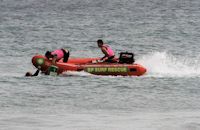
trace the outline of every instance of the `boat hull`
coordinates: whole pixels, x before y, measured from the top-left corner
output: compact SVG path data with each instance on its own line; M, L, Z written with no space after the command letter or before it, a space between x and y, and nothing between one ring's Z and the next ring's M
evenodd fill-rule
M41 66L41 70L44 72L46 72L51 65L57 66L58 68L58 74L62 73L65 71L83 71L96 75L104 75L108 76L109 75L116 76L120 75L121 76L140 76L145 74L147 70L146 69L146 68L139 64L128 64L110 63L95 63L97 64L92 63L93 60L100 59L98 58L73 58L69 59L67 63L63 63L62 61L57 62L56 64L52 64L52 61L47 59L45 56L39 55L37 55L32 58L32 62L35 67Z

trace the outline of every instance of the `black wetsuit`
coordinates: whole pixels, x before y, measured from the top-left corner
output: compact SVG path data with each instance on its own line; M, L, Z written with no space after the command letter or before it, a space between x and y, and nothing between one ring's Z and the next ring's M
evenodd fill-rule
M63 62L67 62L70 54L69 51L67 53L64 49L60 49L63 51L64 55L64 57Z
M109 57L107 57L109 58L104 61L105 62L113 63L117 62L113 60L115 56L116 55ZM106 54L105 56L100 59L103 60L106 56L107 58Z
M38 75L40 71L39 69L31 76L38 76Z

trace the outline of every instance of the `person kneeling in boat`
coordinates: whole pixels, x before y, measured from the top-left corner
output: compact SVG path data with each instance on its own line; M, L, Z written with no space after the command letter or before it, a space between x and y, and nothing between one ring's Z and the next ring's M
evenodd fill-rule
M38 75L41 69L41 65L40 67L39 65L37 71L33 74L30 72L28 72L24 75L27 77L39 76Z
M48 59L52 58L52 63L54 64L58 61L63 58L63 62L65 62L65 64L68 60L70 54L68 50L60 49L50 52L51 51L47 51L45 54L45 55Z
M113 50L112 50L110 46L106 45L100 38L98 41L97 39L97 44L100 49L101 47L102 52L106 55L100 59L100 62L108 62L112 63L113 62L117 62L115 61L114 60L115 55Z

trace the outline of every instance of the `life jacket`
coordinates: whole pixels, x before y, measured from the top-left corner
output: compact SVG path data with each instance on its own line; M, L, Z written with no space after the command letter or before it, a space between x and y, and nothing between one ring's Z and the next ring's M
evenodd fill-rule
M50 53L53 55L56 55L58 57L56 59L57 61L63 58L64 57L64 53L62 49L57 49L59 50L56 50Z
M108 57L111 57L115 55L113 49L112 51L111 47L108 47L110 46L103 44L105 45L101 46L106 48L106 51L108 55Z

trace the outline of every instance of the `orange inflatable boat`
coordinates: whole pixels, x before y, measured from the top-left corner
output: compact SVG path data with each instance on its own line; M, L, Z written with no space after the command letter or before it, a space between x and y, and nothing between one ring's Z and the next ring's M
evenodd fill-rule
M45 56L41 55L37 55L32 58L32 62L35 67L38 68L38 66L41 66L41 70L42 72L46 72L50 69L52 69L58 74L60 74L66 71L83 71L96 75L108 75L119 76L117 75L126 76L140 76L145 74L146 70L143 66L138 64L118 63L103 63L105 62L99 63L92 63L92 61L100 59L98 58L70 58L67 63L62 62L62 60L53 65L51 60L48 60Z

